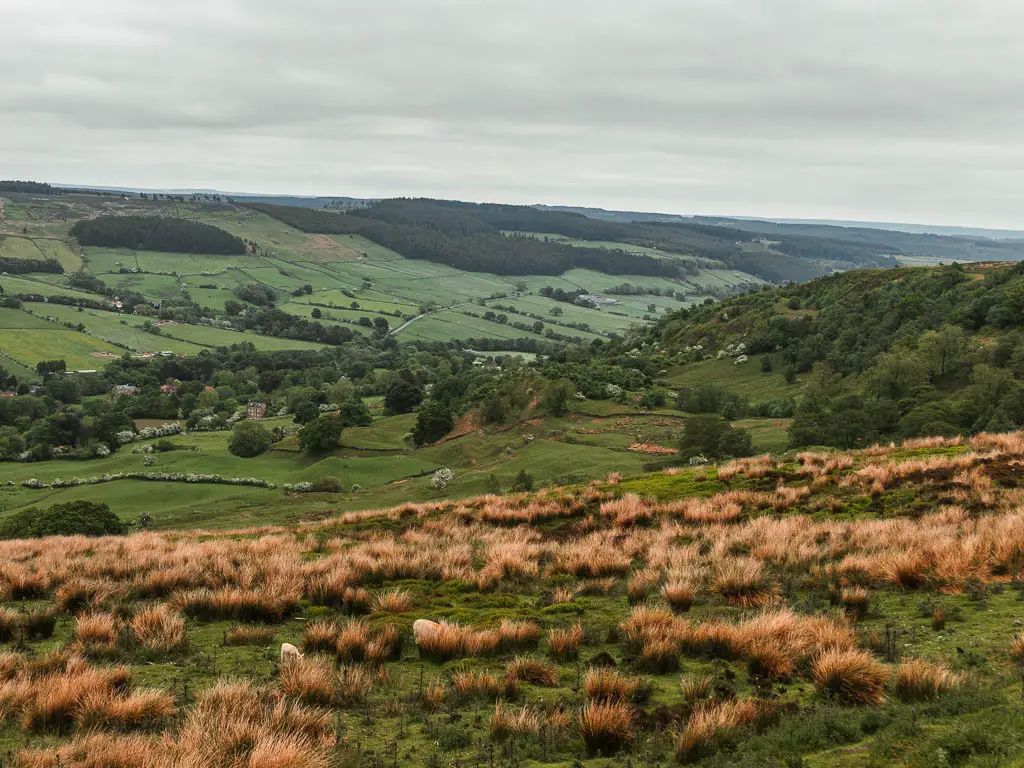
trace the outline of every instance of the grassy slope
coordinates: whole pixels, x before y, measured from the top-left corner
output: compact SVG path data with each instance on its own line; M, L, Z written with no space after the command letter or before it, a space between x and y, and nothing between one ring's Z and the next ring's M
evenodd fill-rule
M871 585L869 613L855 625L862 646L889 629L897 632L896 654L902 659L924 657L965 673L970 681L959 691L928 702L903 703L892 692L882 707L839 706L815 691L804 670L773 682L770 693L788 706L762 729L742 729L715 742L704 765L912 766L935 765L1016 765L1021 755L1018 675L1005 650L1015 632L1020 603L1017 592L993 582L986 590L944 594L925 586L911 591L891 585ZM586 661L602 653L610 655L622 673L643 675L650 685L650 694L640 704L639 734L629 757L633 765L671 765L671 722L685 716L678 686L680 677L710 676L723 695L768 696L745 661L712 651L684 651L680 671L661 674L639 670L634 656L614 629L630 612L625 576L615 577L609 594L579 595L566 604L550 605L547 596L554 587L580 584L573 576L545 576L506 579L494 590L479 590L467 582L406 578L370 584L371 593L399 586L412 596L414 610L400 615L370 614L371 626L393 621L406 630L417 617L448 618L478 627L495 626L503 618L530 619L546 629L582 620L588 631L580 663L557 662L558 688L522 685L514 706L582 705L579 683ZM348 743L403 768L428 764L435 758L465 765L487 764L488 721L494 705L482 700L453 699L439 714L424 713L416 694L424 684L451 684L452 673L466 669L502 674L507 654L441 664L420 660L409 646L399 660L386 662L387 676L359 706L336 707L334 716ZM232 621L187 621L189 649L169 655L147 654L135 648L118 652L117 658L130 666L137 684L169 689L187 706L186 685L192 695L225 675L276 684L275 654L280 641L301 645L303 620L345 620L340 611L303 602L298 619L269 625L275 634L270 646L226 647L221 642ZM598 489L608 497L631 493L667 500L709 495L731 489L771 492L780 479L796 487L808 482L791 475L797 465L785 461L775 475L752 481L741 476L725 484L707 469L638 476ZM842 519L914 519L915 498L953 491L953 483L915 480L870 498L840 485L837 476L784 514L795 516L815 513L815 500L839 498L849 506ZM321 534L330 542L361 547L372 536L387 538L401 530L415 531L440 521L440 513L402 521L382 516L369 521L339 524ZM625 765L626 758L583 758L579 741L549 743L553 761L542 761L537 739L526 736L515 743L524 765L580 765L597 768ZM782 602L802 615L840 616L840 609L828 605L826 580L804 576L786 580ZM758 611L730 605L712 591L702 591L683 621L742 621ZM557 546L581 535L584 516L598 513L595 501L587 511L529 529L548 545ZM57 742L69 738L23 734L12 717L0 732L0 749ZM686 526L686 539L674 538L670 545L684 550L691 537L710 543L742 528L742 523L723 526ZM74 622L70 614L61 613L53 638L28 642L33 654L71 643ZM889 459L953 456L964 453L962 448L894 452ZM243 522L261 522L258 507L241 511ZM620 538L643 537L645 530L616 530ZM774 516L747 508L744 520ZM948 620L937 629L932 619L938 608ZM535 655L548 658L548 641L542 640ZM303 554L312 563L326 554L318 550ZM860 455L854 466L880 459ZM49 594L27 605L49 605ZM935 761L936 755L956 755L955 761ZM393 741L399 748L393 762L389 750Z

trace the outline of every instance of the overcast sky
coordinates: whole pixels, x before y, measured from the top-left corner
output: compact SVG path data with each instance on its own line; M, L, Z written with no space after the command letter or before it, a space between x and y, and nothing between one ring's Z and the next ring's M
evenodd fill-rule
M157 188L211 188L240 192L367 196L429 196L484 201L583 205L664 212L899 221L1018 228L1024 211L1024 3L1016 0L360 0L174 0L0 0L0 178Z

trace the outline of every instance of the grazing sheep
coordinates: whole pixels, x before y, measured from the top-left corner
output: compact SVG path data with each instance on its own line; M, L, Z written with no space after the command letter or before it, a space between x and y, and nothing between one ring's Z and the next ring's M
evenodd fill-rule
M303 654L299 651L297 647L289 643L282 643L280 651L280 662L283 663L294 660L303 658Z
M424 619L417 619L413 625L413 630L416 641L419 645L421 638L432 635L440 629L439 623Z

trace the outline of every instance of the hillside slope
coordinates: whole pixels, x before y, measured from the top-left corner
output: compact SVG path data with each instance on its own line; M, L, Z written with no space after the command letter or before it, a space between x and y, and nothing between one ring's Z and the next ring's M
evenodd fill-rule
M965 266L848 272L800 285L761 291L681 311L662 319L649 338L667 354L692 364L717 356L755 355L765 371L783 370L789 379L804 376L807 382L791 435L794 444L861 445L880 438L926 434L950 434L1005 428L1024 423L1024 393L1019 382L1024 372L1021 331L1024 320L1024 266L982 264L970 268Z

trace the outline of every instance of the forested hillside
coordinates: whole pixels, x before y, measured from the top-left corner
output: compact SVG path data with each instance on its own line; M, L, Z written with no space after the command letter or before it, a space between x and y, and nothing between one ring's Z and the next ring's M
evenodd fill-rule
M96 218L78 221L71 229L71 233L82 245L126 248L181 253L203 253L225 255L246 254L245 242L215 226L178 218L145 216L101 216Z
M326 234L359 234L408 258L432 261L469 271L508 275L558 275L575 268L583 268L614 275L631 274L672 278L680 275L680 264L670 260L661 260L616 249L576 247L530 237L509 237L484 221L426 201L385 201L367 209L348 213L326 213L318 210L257 204L252 207L306 232Z
M957 265L935 268L851 272L783 288L767 290L680 311L662 320L651 336L668 351L693 361L720 354L732 354L740 343L745 354L762 356L763 370L782 369L791 380L801 375L808 380L790 433L793 444L857 445L895 436L946 435L1024 425L1024 349L1022 345L1024 266L981 265L973 271Z
M410 257L439 262L472 271L486 271L501 274L558 274L577 266L611 274L632 274L671 277L692 266L692 262L669 258L660 259L636 253L630 246L653 249L670 255L709 260L772 282L809 280L837 269L896 266L892 249L880 244L852 243L820 237L787 236L768 246L748 231L699 223L607 222L564 211L545 211L532 207L417 199L384 200L344 213L327 213L313 209L252 204L255 208L304 231L327 234L359 234ZM547 239L542 235L556 235L578 241L570 248L563 242ZM595 243L622 243L622 249L589 247ZM517 233L543 236L530 238L516 237Z

